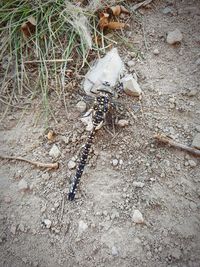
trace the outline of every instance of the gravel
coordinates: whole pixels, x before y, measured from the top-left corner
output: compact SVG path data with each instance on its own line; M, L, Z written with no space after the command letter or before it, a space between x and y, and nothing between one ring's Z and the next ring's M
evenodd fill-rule
M71 159L68 163L68 167L70 170L75 168L76 166L76 162L72 160Z

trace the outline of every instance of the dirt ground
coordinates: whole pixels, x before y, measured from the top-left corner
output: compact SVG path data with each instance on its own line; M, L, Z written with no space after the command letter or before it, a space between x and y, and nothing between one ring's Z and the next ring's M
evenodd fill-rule
M45 127L36 102L29 111L9 110L5 119L1 125L0 138L1 154L16 155L44 162L50 162L54 160L49 154L53 144L57 144L60 154L57 160L60 164L59 170L49 171L35 168L26 163L0 160L0 266L7 267L37 266L42 267L69 266L121 266L196 267L200 266L200 167L199 160L185 152L156 144L153 136L158 132L164 133L180 142L190 145L200 129L200 93L199 89L200 53L200 1L155 1L149 9L143 10L141 27L133 18L131 30L126 31L125 35L143 55L143 59L135 59L132 52L122 44L119 48L120 54L130 73L137 72L138 81L144 93L141 101L123 94L119 99L126 108L125 119L129 121L129 126L115 129L115 133L109 127L101 129L96 136L89 162L82 177L76 201L70 203L67 199L69 179L75 170L69 170L67 163L77 155L86 138L87 133L79 119L81 115L76 108L76 104L82 97L77 89L68 99L68 117L62 101L51 99L56 110L55 119L50 121L50 126L57 134L54 141L48 141L45 137ZM166 34L178 28L182 32L183 38L180 44L171 45L166 42ZM143 214L144 224L133 223L133 214L136 209Z

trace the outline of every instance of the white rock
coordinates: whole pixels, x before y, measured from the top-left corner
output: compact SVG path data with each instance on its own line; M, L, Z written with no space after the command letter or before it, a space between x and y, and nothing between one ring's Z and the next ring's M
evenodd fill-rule
M18 184L18 189L21 191L25 191L29 189L28 183L23 179L21 179Z
M116 246L112 246L112 255L114 256L118 256L119 253L117 247Z
M51 227L52 223L49 219L44 219L44 221L43 221L47 229L48 228L49 229Z
M16 234L17 226L13 224L12 226L11 224L10 231L14 236Z
M88 227L88 226L84 221L80 220L79 222L78 231L79 236L80 235L89 228Z
M55 158L59 157L61 153L57 146L57 145L54 144L51 149L49 153L49 155L54 158Z
M87 107L85 102L83 101L79 101L76 105L77 110L81 112L85 112Z
M130 68L131 67L135 66L135 62L132 60L131 60L127 62L127 64Z
M139 182L135 181L133 183L134 188L135 187L143 188L145 184L143 182Z
M138 210L134 210L132 218L132 221L135 223L140 224L144 223L144 219L142 213Z
M112 161L112 165L115 166L117 166L119 162L118 159L113 159Z
M163 14L167 15L171 14L169 15L173 15L174 11L169 7L165 7L162 11Z
M158 49L154 49L153 52L154 55L158 55L160 53Z
M193 140L192 145L192 147L194 147L198 149L200 149L200 133L196 134L196 135Z
M121 81L123 85L124 90L127 95L134 96L140 96L142 93L142 91L139 85L135 79L134 79L132 75L126 75L125 77L121 79Z
M167 37L167 43L170 44L174 44L178 42L181 42L183 38L183 36L179 29L176 29L173 31L168 32Z
M119 127L124 127L129 125L129 121L125 120L126 119L122 119L118 121L117 124Z
M74 169L76 167L76 163L72 160L71 159L68 163L68 168L70 169Z

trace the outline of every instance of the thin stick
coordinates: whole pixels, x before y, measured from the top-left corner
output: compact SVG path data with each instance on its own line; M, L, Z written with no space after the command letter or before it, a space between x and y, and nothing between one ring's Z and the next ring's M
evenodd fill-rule
M146 0L142 2L134 5L132 9L134 11L135 11L139 8L143 6L145 6L151 3L153 0Z
M55 59L51 60L38 60L26 61L22 62L25 64L38 63L45 63L43 62L48 63L57 63L55 62L60 63L62 63L68 61L73 61L73 59Z
M7 156L0 155L1 160L2 159L13 160L23 161L31 164L36 166L37 167L45 168L54 169L58 169L59 165L59 163L58 162L54 163L43 163L35 161L32 161L21 157Z
M186 151L198 157L200 157L200 150L188 146L177 142L164 135L160 134L155 135L154 137L157 141L162 143L167 144L176 148L178 148L182 150Z

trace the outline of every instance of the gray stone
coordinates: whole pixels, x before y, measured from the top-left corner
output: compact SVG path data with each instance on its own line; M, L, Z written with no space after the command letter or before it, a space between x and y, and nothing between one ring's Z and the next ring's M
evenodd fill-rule
M131 60L127 62L127 64L130 68L131 67L135 66L135 62L132 60Z
M135 181L133 183L134 188L135 187L143 188L145 184L143 182L139 182Z
M135 223L140 224L144 223L144 219L142 213L138 210L136 210L138 209L134 210L132 218L132 221Z
M198 91L195 89L191 89L187 92L187 96L191 97L197 95Z
M59 157L61 153L59 149L56 144L54 144L51 149L49 153L50 156L54 158L55 158Z
M116 246L112 246L112 255L114 256L118 256L119 253L117 247Z
M127 95L134 96L140 96L142 93L142 91L139 85L135 79L134 79L132 75L126 75L125 77L121 79L121 81L123 85L124 90Z
M11 224L10 231L14 236L16 234L17 226L13 224L12 226Z
M85 112L87 107L85 102L83 101L79 101L76 105L77 110L81 112Z
M183 36L179 29L176 29L173 31L168 32L167 37L167 43L170 44L175 44L182 41L183 37Z
M193 160L188 160L189 165L193 168L197 166L197 163Z
M175 13L173 9L169 7L165 7L162 11L163 14L166 15L173 15Z
M25 191L29 189L28 183L23 179L21 179L18 184L18 189L21 191Z
M158 49L154 49L153 52L154 55L158 55L160 53Z
M72 160L71 159L68 163L68 167L70 170L75 168L76 166L76 162Z
M192 145L192 147L194 147L198 149L200 149L200 133L196 134L196 135L193 140Z
M197 66L200 66L200 58L198 58L195 63Z

